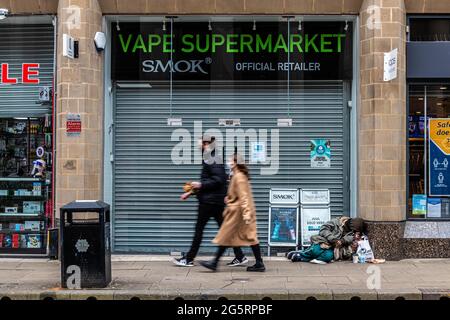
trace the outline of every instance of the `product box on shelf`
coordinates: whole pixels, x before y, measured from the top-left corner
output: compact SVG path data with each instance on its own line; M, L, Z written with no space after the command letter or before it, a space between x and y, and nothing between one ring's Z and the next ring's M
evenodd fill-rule
M25 225L24 226L25 230L38 231L40 230L40 222L38 221L25 221Z
M20 240L18 239L20 239L19 234L12 234L12 248L19 248L20 244Z
M15 190L14 195L17 196L29 196L33 195L32 192L26 189L17 189L19 190Z
M41 209L41 202L37 201L24 201L23 204L23 213L28 214L36 214L40 213Z
M14 214L18 213L18 207L16 206L14 207L5 207L5 213Z
M11 248L12 244L12 239L11 235L5 234L4 237L3 242L3 246L6 248Z
M28 235L27 240L27 248L40 248L41 246L41 236L39 235Z
M20 248L27 248L27 235L22 234L21 236L20 234Z
M10 230L15 231L24 231L25 229L25 224L17 223L10 223L9 228Z
M33 186L32 195L35 196L41 196L42 194L42 186L40 182L35 182L34 184L33 182Z
M8 190L0 190L0 196L8 196Z

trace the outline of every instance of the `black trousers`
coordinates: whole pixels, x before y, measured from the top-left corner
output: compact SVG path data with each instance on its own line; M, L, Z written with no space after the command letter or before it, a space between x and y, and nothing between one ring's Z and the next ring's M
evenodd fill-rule
M198 211L198 215L196 224L195 229L195 233L190 250L186 255L187 260L191 261L195 258L197 254L202 241L204 229L207 223L211 217L215 219L219 226L220 227L223 221L223 217L224 205L206 204L199 204ZM236 258L241 259L244 257L242 250L238 247L233 248Z
M250 246L255 257L256 262L257 264L261 264L263 263L260 246L259 244L258 244ZM226 251L227 247L223 246L219 246L214 260L216 264L217 264L224 253Z

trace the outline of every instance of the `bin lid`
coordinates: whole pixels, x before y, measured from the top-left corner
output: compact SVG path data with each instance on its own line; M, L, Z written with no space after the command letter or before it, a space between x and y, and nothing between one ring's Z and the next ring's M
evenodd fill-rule
M82 210L105 209L109 209L109 204L99 200L77 200L69 203L65 205L60 209L65 210L77 210L84 209Z

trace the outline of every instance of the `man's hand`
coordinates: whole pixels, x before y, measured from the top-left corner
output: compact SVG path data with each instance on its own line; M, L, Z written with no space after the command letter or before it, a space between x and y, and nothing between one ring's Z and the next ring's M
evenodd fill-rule
M335 243L335 247L338 248L342 247L342 241L341 240L337 240Z
M197 190L201 189L202 184L199 182L192 182L191 184L194 189L199 189Z
M187 193L183 193L180 198L183 202L185 200L188 199L191 194L191 192L185 192Z

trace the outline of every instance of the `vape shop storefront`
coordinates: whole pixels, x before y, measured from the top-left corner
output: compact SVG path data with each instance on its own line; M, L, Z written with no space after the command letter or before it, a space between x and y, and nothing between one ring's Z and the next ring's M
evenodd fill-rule
M351 131L351 105L353 70L353 23L349 21L304 21L295 18L267 17L255 20L247 18L200 18L192 17L166 18L160 17L138 22L120 19L110 20L111 48L109 74L111 93L107 94L105 128L105 200L113 206L113 248L115 252L160 252L185 251L191 244L196 217L197 200L179 201L183 185L200 177L201 157L197 141L204 132L216 138L219 155L226 159L236 150L250 163L251 181L257 208L259 237L265 249L268 241L269 197L270 189L325 189L330 191L331 216L351 215L350 177ZM205 230L204 241L205 251L214 249L211 241L218 227L211 221ZM280 224L279 235L288 234L292 226ZM327 151L318 157L316 150Z
M52 132L52 92L54 68L54 30L51 17L10 17L0 23L0 196L0 255L45 255L47 247L47 230L53 222L52 195L52 147L53 143Z

